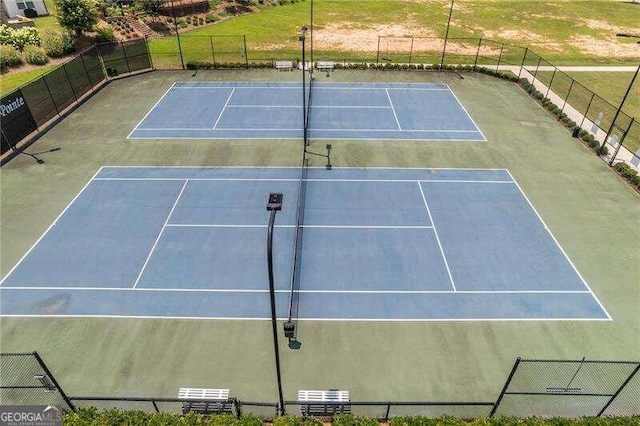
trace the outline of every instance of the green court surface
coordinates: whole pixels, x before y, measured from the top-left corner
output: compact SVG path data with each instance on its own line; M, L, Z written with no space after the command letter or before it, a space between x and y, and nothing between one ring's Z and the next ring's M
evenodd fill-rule
M332 82L448 83L488 141L469 143L406 141L333 141L332 159L335 167L508 168L611 317L612 321L556 321L394 322L302 321L298 323L299 349L291 349L280 339L285 399L294 400L299 389L349 389L353 401L494 401L516 357L559 359L635 359L640 351L640 324L638 320L640 261L640 196L514 84L482 75L398 72L335 71ZM206 72L158 71L112 82L47 133L27 150L37 152L59 147L61 151L41 155L47 163L40 165L22 155L1 168L1 274L4 278L101 166L299 166L301 140L126 140L128 134L175 81L224 81L271 82L298 81L298 73L235 70ZM1 352L39 351L66 392L75 396L142 396L175 397L179 387L230 388L232 396L247 400L274 402L278 401L269 321L99 318L0 318L0 348ZM312 141L312 148L323 150L324 141ZM312 158L312 165L323 166L322 158Z

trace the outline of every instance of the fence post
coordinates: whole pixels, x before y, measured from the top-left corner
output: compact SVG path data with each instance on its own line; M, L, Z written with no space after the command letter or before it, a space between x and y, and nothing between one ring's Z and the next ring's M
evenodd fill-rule
M500 394L493 407L488 417L492 417L495 415L496 411L502 400L519 365L522 358L518 357L517 358L507 379L502 389Z
M520 69L518 76L518 80L520 80L523 68L524 68L524 63L525 65L526 58L528 51L528 47L526 47L525 50L521 64Z
M158 411L159 413L159 409L157 405L155 400L151 399L153 400L151 401L153 406L157 413Z
M249 69L249 65L247 48L246 39L246 34L244 34L243 37L244 54L245 60L246 68ZM313 68L313 63L312 66Z
M638 363L638 364L634 370L620 387L614 394L597 415L597 417L601 417L606 410L610 405L626 386L640 369L640 363Z
M635 118L636 117L632 117L630 123L625 132L620 140L618 145L615 150L609 163L610 166L613 166L613 163L626 137L631 129L632 125L634 124Z
M412 35L411 40L411 42L409 58L409 65L411 65L412 61L413 48L414 44L414 38Z
M388 421L390 412L391 405L390 401L388 404L387 402L387 407L384 419L385 422Z
M241 402L235 398L233 398L232 402L234 407L236 411L236 416L238 419L241 418L242 415Z
M43 82L44 83L49 95L53 105L54 105L54 109L55 109L58 116L60 115L60 112L54 98L53 97L48 84L46 81L46 74L41 77Z
M66 64L62 64L62 68L64 72L72 92L74 96L75 101L77 102L78 100L76 93L74 89L70 78L68 73L66 69Z
M477 64L480 50L482 41L482 38L479 38L477 50L475 58L473 67L473 71L476 71Z
M572 79L570 85L569 89L566 96L565 97L564 102L562 107L561 112L564 112L564 109L566 105L572 89L575 80Z
M593 100L595 96L595 93L592 92L592 96L589 102L586 110L583 115L583 118L580 125L580 127L581 129L583 125L586 118L591 105Z
M535 83L539 66L541 62L542 58L540 56L537 65L535 71L533 75L532 86L535 90Z
M499 55L498 62L497 60L496 72L498 72L500 64L503 51L504 47L504 43L501 43L501 49Z
M50 378L53 384L60 393L60 394L71 410L75 412L76 410L74 406L62 389L55 378L45 364L37 352L38 351L34 351L33 354L37 361L40 365L44 371L46 375Z
M91 88L93 89L94 86L92 82L87 68L83 58L82 56L82 52L77 56L79 56L83 66L83 68L87 77L87 79Z
M131 69L129 65L128 59L126 54L126 50L124 42L121 43L123 54L127 68L129 74L131 74Z
M555 66L553 71L551 79L545 95L545 99L546 97L547 99L550 92L550 89L554 79L556 72L557 68Z
M152 70L155 70L151 53L148 41L147 36L145 36L145 45L148 56L149 62Z
M380 55L380 45L381 37L382 36L378 35L377 52L376 61L376 65L380 64L379 63Z

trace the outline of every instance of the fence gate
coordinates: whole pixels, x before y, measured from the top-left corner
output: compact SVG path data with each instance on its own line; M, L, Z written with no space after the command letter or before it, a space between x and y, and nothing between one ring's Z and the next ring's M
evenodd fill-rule
M578 417L587 416L615 415L619 416L640 414L640 408L640 368L640 362L575 360L526 360L518 358L498 400L493 414L508 416Z
M61 388L58 383L40 357L36 351L31 353L0 353L0 404L5 405L53 405L72 411L76 409Z

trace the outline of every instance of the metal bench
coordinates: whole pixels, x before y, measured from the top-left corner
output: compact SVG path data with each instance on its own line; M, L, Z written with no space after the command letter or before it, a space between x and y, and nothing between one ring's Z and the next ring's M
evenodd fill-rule
M348 391L332 390L323 391L319 390L298 390L298 401L301 407L301 411L304 416L330 416L334 414L351 413L351 407L349 393Z
M316 68L320 71L325 71L327 74L328 77L335 68L335 62L329 61L318 61L316 65Z
M279 71L292 71L293 69L293 62L291 61L276 61L275 64L275 68Z
M182 410L183 414L190 412L196 412L204 414L231 413L233 406L233 399L229 398L229 389L186 388L179 388L178 399L182 399L189 400L182 403Z

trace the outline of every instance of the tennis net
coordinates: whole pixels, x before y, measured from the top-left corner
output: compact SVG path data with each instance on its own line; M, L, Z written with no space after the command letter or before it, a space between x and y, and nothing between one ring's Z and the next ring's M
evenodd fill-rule
M298 309L301 260L301 253L303 234L304 215L306 194L306 187L308 170L307 147L309 144L309 119L311 108L312 79L310 75L309 81L303 84L304 96L306 104L303 110L303 145L300 169L298 193L296 208L296 217L294 235L293 262L290 289L288 321L290 324L298 317Z

